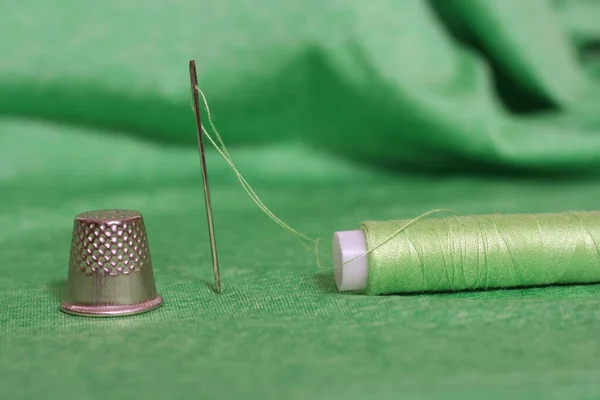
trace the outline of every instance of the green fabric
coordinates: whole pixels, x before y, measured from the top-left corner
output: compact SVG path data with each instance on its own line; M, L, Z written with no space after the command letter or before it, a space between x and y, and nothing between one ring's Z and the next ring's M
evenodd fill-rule
M251 398L592 399L600 397L600 285L585 285L436 295L371 297L336 293L331 272L319 270L312 255L258 211L215 152L207 154L225 293L218 297L210 290L212 276L186 67L190 57L198 62L202 89L206 91L218 125L239 167L273 211L305 234L329 238L334 230L355 229L361 221L410 218L433 208L451 208L466 214L501 212L549 212L597 209L600 188L595 177L548 175L553 172L595 174L600 163L599 68L597 47L599 6L586 0L489 1L308 0L300 2L246 0L121 1L86 2L4 1L0 15L0 279L0 399L135 398ZM130 318L98 320L67 316L58 311L68 260L72 220L78 212L100 208L133 208L145 214L158 287L167 304L155 312Z

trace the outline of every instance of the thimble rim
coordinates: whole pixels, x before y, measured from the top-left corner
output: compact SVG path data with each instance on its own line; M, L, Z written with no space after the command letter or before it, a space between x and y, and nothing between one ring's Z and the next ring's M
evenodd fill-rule
M101 222L106 223L113 221L117 222L143 218L142 215L139 211L128 209L98 209L96 210L91 210L83 212L79 214L74 219L78 221Z
M163 299L159 294L155 298L140 303L119 305L94 305L76 304L67 302L61 303L60 310L68 314L81 316L98 317L109 317L135 315L147 312L155 309L159 307L163 304Z

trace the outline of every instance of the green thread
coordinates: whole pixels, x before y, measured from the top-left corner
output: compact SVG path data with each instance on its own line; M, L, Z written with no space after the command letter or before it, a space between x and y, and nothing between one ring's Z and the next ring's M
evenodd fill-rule
M235 165L232 158L229 153L220 134L214 124L211 111L206 98L202 90L197 85L195 88L201 97L207 113L209 124L216 138L216 141L202 125L202 132L208 139L213 146L225 160L233 171L241 185L252 200L268 217L285 230L297 236L301 244L311 251L311 247L306 242L318 246L318 240L309 237L296 230L287 224L274 214L262 201L258 196L255 191L239 171Z
M233 171L241 185L251 199L259 208L266 215L283 229L297 237L303 246L312 251L311 245L313 245L316 258L317 266L322 269L332 269L336 267L332 266L324 266L321 264L319 246L321 238L314 239L305 235L288 225L273 213L262 201L251 186L237 168L221 136L213 122L213 119L208 102L202 90L196 85L195 90L199 93L205 108L207 114L210 127L216 139L216 141L206 129L202 125L202 132L217 151L225 160ZM369 250L364 254L345 262L344 264L354 261L358 257L369 254L385 244L401 233L404 229L417 221L430 215L442 212L456 212L452 210L444 209L437 209L426 212L415 218L406 222L405 225L400 227L393 232L377 246ZM192 110L194 106L192 102Z
M570 212L551 214L463 216L436 218L423 218L407 226L411 220L378 222L370 221L364 222L361 226L366 238L369 255L369 269L366 293L372 294L452 291L497 288L522 287L556 284L589 283L600 281L600 212Z

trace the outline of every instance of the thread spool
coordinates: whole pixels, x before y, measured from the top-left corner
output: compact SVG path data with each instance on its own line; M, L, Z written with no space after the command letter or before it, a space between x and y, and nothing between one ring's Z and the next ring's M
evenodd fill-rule
M333 238L333 253L336 284L339 291L359 290L371 295L397 293L434 292L600 282L600 212L570 212L566 213L437 217L422 219L411 224L394 236L395 232L409 221L363 222L359 230L335 232Z

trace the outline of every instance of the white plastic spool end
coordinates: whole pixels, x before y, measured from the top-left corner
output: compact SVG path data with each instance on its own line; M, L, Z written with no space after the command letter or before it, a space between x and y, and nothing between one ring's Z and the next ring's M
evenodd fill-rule
M366 288L368 272L368 258L365 254L367 250L366 241L364 234L361 230L355 230L351 231L344 231L334 232L333 239L333 257L335 268L335 279L337 287L339 291L361 290Z

